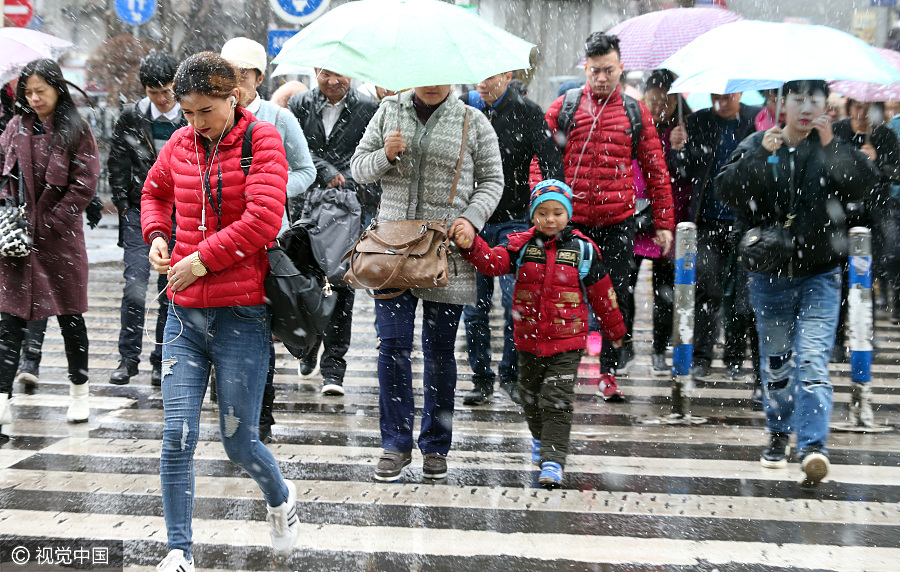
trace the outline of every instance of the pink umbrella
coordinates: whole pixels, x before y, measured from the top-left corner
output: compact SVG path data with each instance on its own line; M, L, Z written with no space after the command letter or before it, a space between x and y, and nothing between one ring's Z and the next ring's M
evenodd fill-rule
M855 100L865 102L900 101L900 82L886 85L855 81L835 81L828 84L832 91ZM883 56L894 67L900 70L900 53L892 50L876 48L879 54Z
M707 8L677 8L651 12L625 21L610 29L607 33L619 36L621 41L622 59L626 70L648 70L657 69L661 63L680 49L702 34L716 27L743 19L737 14L721 8L709 7Z

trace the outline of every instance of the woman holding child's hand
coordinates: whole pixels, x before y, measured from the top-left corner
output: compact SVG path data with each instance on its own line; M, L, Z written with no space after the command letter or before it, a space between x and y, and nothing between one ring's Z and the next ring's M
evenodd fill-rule
M503 175L497 136L486 117L450 95L450 85L420 87L383 100L350 162L354 177L359 184L381 181L383 191L377 221L452 220L447 235L463 250L473 247L476 235L495 210L503 190ZM424 456L423 473L426 479L443 479L447 471L446 457L452 442L452 416L457 375L454 345L463 305L476 303L475 268L460 257L458 248L449 249L449 283L446 287L415 288L389 299L375 300L381 342L378 363L382 451L374 476L379 481L395 481L411 460L411 450L416 444ZM420 434L413 441L414 409L410 362L416 309L421 299L423 308L424 400ZM463 151L454 190L461 147Z

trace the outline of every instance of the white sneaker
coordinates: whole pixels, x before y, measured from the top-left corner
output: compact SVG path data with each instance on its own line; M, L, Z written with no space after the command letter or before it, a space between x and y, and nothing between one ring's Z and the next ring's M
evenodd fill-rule
M185 560L183 551L179 549L175 549L170 551L166 557L155 567L158 572L194 572L193 558L189 561Z
M290 556L299 534L299 521L296 510L296 494L295 485L289 480L285 480L289 492L287 501L276 507L267 506L267 518L270 528L270 534L275 553L281 556Z

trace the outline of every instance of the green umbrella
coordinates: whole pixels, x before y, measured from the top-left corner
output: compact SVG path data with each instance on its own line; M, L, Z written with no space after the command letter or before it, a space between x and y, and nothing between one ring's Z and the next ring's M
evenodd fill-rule
M392 90L423 86L459 83L476 83L495 74L530 67L529 56L533 45L483 20L464 9L438 0L360 0L346 3L328 12L287 41L273 63L302 65L325 69Z

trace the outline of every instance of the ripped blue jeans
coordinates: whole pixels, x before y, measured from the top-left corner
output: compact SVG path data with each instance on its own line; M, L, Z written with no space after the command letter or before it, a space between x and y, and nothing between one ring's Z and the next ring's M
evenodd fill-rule
M749 278L750 299L756 315L758 331L765 410L768 430L788 433L797 432L797 445L800 458L810 446L826 447L833 402L833 389L830 383L828 363L834 341L840 303L841 271L836 268L817 275L801 277L791 277L750 273Z
M284 503L288 494L286 483L272 454L258 439L258 423L269 364L271 338L268 311L265 305L206 308L188 308L171 303L166 325L162 355L162 392L165 415L160 469L164 515L167 529L169 550L181 548L190 559L192 531L191 527L194 486L193 457L198 441L202 400L206 392L211 364L216 368L220 436L228 457L250 475L261 489L268 504L273 507Z

